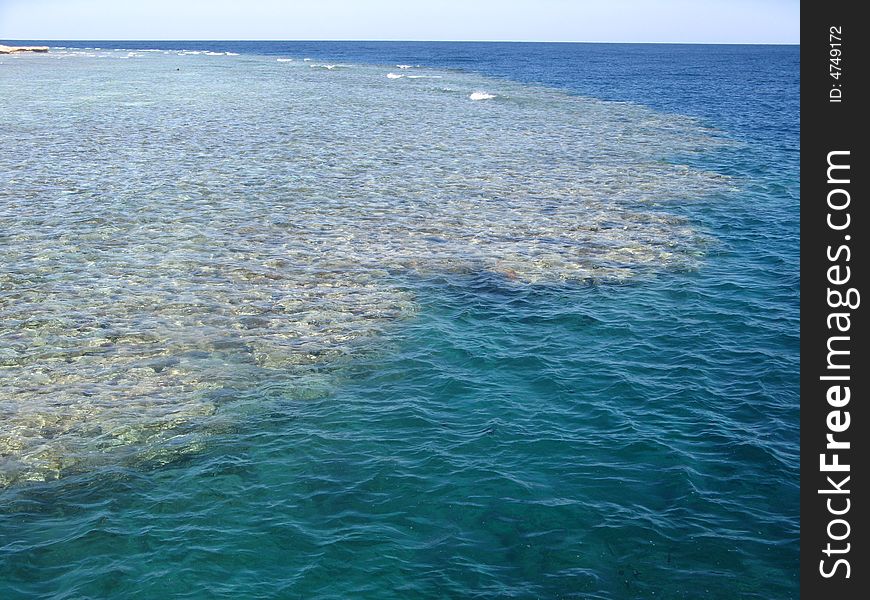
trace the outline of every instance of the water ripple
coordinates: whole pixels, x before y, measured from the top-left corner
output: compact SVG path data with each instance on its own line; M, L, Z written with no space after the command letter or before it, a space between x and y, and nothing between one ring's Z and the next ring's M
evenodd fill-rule
M298 397L316 396L330 385L325 368L357 353L394 323L417 315L416 281L447 273L490 273L511 286L566 281L626 281L643 274L695 268L710 239L669 208L706 199L732 186L726 177L671 161L724 146L724 139L690 119L623 103L609 103L459 72L414 69L432 78L388 80L381 67L268 59L208 51L141 52L95 49L67 50L5 64L0 115L5 142L0 150L0 304L3 386L0 390L0 486L19 480L39 481L137 454L158 461L201 448L205 432L233 426L225 405L259 387L290 379ZM432 383L447 394L486 383L459 377ZM494 347L461 349L472 356L499 352Z

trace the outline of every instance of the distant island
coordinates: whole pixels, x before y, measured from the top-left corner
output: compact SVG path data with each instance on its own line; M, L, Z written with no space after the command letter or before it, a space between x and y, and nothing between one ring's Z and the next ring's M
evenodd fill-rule
M0 54L9 54L25 52L36 52L45 53L49 51L49 47L45 46L10 46L0 45Z

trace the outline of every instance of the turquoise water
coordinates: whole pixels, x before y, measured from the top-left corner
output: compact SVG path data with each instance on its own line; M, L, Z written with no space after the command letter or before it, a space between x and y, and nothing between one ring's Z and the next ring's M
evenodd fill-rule
M0 593L3 597L371 597L781 598L797 596L798 469L797 50L503 45L237 45L184 47L239 56L104 49L56 50L48 57L3 58L2 151L2 375ZM596 67L614 53L624 58L608 93L596 93ZM742 69L770 68L764 92L732 86ZM693 91L676 111L670 86L695 70ZM533 82L526 67L536 61L544 67ZM458 71L463 52L479 58Z

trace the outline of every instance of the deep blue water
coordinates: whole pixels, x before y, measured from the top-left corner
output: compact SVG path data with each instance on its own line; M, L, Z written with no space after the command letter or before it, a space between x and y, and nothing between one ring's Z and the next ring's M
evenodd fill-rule
M350 63L409 64L460 69L696 117L737 143L711 153L674 158L734 178L734 189L671 209L713 239L698 270L670 272L628 283L514 286L484 274L422 277L415 285L420 314L391 331L379 352L349 361L329 390L301 399L280 386L248 391L256 415L210 440L201 451L167 464L110 468L0 491L0 598L36 598L346 598L789 598L798 596L799 47L460 43L94 42L102 48L181 48L301 57ZM84 48L86 42L50 42Z

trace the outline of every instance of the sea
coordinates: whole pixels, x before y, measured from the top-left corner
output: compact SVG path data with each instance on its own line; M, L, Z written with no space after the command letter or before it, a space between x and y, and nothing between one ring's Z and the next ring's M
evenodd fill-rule
M799 46L376 42L31 41L52 46L48 54L0 55L0 599L321 598L785 599L799 597Z

